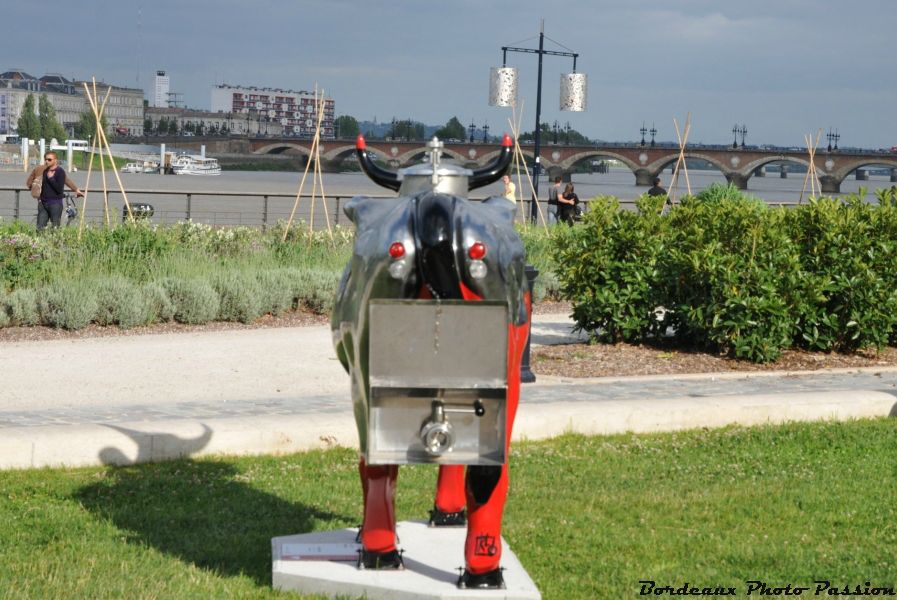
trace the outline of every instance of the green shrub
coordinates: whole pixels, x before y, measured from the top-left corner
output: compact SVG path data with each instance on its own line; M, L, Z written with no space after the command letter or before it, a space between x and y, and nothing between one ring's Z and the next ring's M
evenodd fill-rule
M21 286L33 285L39 278L46 266L46 244L38 237L25 232L17 232L15 233L0 233L0 289L11 289Z
M0 328L8 326L10 322L9 307L8 303L7 294L1 287L0 289Z
M213 285L219 297L219 304L218 319L224 321L237 321L245 323L250 323L257 319L262 313L262 290L256 278L250 275L237 272L225 272L216 276L213 281Z
M301 296L297 296L297 304L300 300L307 308L319 314L326 314L332 310L339 279L337 275L329 271L315 269L300 271L305 284L305 291Z
M256 278L261 290L260 301L260 307L263 314L268 313L276 316L281 314L285 311L293 308L295 299L297 296L298 278L293 277L291 284L290 269L267 269L257 272Z
M97 312L98 305L96 291L89 282L68 280L64 280L51 283L38 290L37 299L40 322L49 326L71 330L81 329L90 324Z
M742 358L763 362L776 359L783 348L789 347L795 331L796 319L792 311L798 300L799 255L783 224L785 216L784 209L771 209L761 201L740 195L733 198L731 191L721 194L711 190L709 202L698 195L670 211L670 238L662 269L664 305L668 310L666 321L683 342L705 346Z
M14 290L8 294L6 301L11 325L18 326L32 326L37 325L40 321L40 314L38 308L38 303L37 292L31 288L20 288Z
M97 324L105 326L115 324L125 329L145 324L151 320L150 305L142 289L130 281L120 276L112 276L96 281L97 310L95 320Z
M664 230L665 224L655 204L663 200L642 200L639 213L621 210L616 198L600 197L591 201L590 210L579 227L552 227L556 273L562 295L574 302L573 316L578 328L589 332L600 339L612 342L624 341L637 342L657 332L658 324L653 312L661 302L658 285L658 261L666 252Z
M173 316L175 321L188 324L203 324L215 320L219 312L220 304L218 295L209 282L203 279L190 279L171 278L164 280L163 284L174 309Z
M799 326L797 344L813 350L830 350L847 351L867 347L880 348L887 344L897 325L897 211L892 201L887 201L878 207L868 204L859 195L849 195L842 200L812 199L792 212L788 221L790 234L800 249L802 276L802 302L798 308Z
M169 322L174 320L176 309L163 283L158 281L153 281L142 286L141 291L147 306L147 323L164 322Z

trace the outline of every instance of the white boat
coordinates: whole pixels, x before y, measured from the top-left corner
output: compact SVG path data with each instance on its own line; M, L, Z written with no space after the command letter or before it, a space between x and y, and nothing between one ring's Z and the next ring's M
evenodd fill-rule
M207 176L220 175L221 171L220 166L217 159L193 155L179 155L172 161L171 166L174 173L180 175L203 175Z
M136 162L132 162L124 165L120 170L121 173L154 173L158 172L158 167L157 163L147 162L140 163Z

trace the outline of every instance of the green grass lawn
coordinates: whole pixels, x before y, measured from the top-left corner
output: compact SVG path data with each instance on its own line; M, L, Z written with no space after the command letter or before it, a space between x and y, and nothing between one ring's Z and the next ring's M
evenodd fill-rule
M834 585L897 587L897 421L879 420L604 437L567 436L546 442L516 444L512 449L512 480L503 533L547 599L638 597L640 580L655 580L659 585L734 586L743 597L747 580L762 580L772 585L812 585L813 580L829 580ZM337 449L279 457L186 460L132 467L0 472L0 596L7 598L256 598L289 597L270 590L271 536L355 526L360 520L360 495L354 450ZM398 519L423 519L431 505L436 468L414 465L399 473Z

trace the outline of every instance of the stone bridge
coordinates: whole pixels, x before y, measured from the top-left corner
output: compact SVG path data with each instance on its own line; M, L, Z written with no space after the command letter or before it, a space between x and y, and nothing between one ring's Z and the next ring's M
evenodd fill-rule
M609 159L618 160L632 171L637 186L650 186L655 176L674 165L679 155L678 147L668 145L610 144L586 145L555 145L550 143L543 146L540 154L542 169L551 176L569 174L578 164ZM805 150L759 149L755 147L735 148L724 146L687 146L685 158L703 160L719 170L729 182L741 189L747 189L749 178L764 175L763 167L770 164L786 164L809 165L809 156ZM866 170L871 167L891 169L891 181L897 181L897 154L878 152L830 152L823 149L816 152L815 166L824 193L838 193L842 182L853 172L858 180L868 177ZM367 148L393 169L415 164L424 158L425 142L367 140ZM308 157L311 150L311 140L292 138L279 139L260 137L230 141L240 143L240 151L257 155L290 153ZM493 143L445 143L443 156L475 169L489 164L500 151L501 146ZM341 162L355 154L355 140L324 140L320 144L322 169L336 169ZM524 144L521 148L529 163L533 160L533 146ZM199 145L202 140L191 141L189 145Z

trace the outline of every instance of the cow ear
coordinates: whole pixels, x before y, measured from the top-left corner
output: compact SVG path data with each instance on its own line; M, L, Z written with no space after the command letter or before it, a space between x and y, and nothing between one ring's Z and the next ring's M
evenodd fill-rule
M492 219L498 221L504 225L513 226L516 215L516 204L501 196L492 196L482 201L480 205L491 213Z
M398 204L407 203L409 199L405 197L389 198L372 198L364 196L355 196L344 206L344 214L356 225L356 229L360 230L365 228L369 224L378 220L384 215L395 208Z

